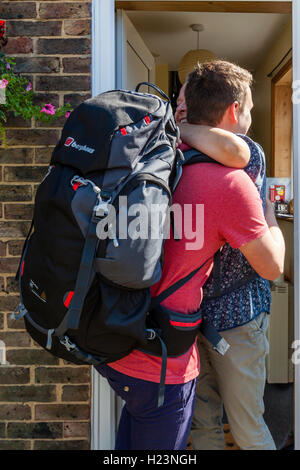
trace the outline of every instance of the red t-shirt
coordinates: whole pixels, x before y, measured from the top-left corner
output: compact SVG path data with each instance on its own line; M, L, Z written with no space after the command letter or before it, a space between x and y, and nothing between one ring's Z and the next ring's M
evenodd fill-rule
M197 268L207 259L211 258L209 262L190 280L161 304L180 313L193 313L199 309L202 299L202 288L212 269L214 253L227 241L234 248L238 248L252 240L262 237L268 228L263 213L262 203L255 185L244 171L230 168L210 163L201 163L184 167L181 179L173 196L173 205L178 203L186 217L186 222L183 227L181 240L176 241L172 238L165 240L165 258L161 280L151 288L153 298L167 288ZM108 365L120 372L133 377L159 383L161 368L161 358L135 350L127 356ZM197 377L200 371L200 363L197 345L195 343L184 355L174 358L168 358L167 365L166 384L175 384L184 383ZM197 230L198 235L197 239L191 240L192 231ZM204 225L201 213L201 204L204 209ZM175 216L175 226L178 232L178 220ZM193 245L187 249L187 242ZM198 218L196 227L196 213ZM193 222L191 225L191 214Z

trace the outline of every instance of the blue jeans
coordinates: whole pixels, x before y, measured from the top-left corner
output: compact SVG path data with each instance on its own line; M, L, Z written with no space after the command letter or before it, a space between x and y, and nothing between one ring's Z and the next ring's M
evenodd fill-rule
M164 403L162 407L157 408L158 390L159 384L152 382L134 378L121 373L106 365L96 367L97 371L106 378L113 389L125 402L120 419L116 441L115 450L185 450L186 448L192 420L196 387L196 379L183 384L166 385Z

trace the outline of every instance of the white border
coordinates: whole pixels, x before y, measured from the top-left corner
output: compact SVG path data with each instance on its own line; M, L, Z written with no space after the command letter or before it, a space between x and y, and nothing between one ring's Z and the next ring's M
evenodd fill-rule
M295 297L294 304L294 322L295 340L300 340L300 320L299 316L300 312L300 255L299 240L300 218L300 141L298 133L300 128L300 105L294 102L293 111L293 163L294 185L294 293ZM300 4L299 0L293 0L293 81L300 80ZM300 365L295 365L294 395L295 417L295 450L300 450Z

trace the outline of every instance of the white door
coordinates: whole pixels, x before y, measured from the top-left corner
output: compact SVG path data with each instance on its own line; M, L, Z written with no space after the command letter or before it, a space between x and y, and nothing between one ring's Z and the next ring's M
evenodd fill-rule
M124 10L118 10L116 16L116 58L117 88L121 88L131 90L135 89L137 84L144 81L149 82L149 81L154 82L155 78L155 62L154 58L137 31L126 14ZM146 91L145 88L140 91Z
M93 52L92 57L92 90L93 96L101 92L115 88L134 89L138 83L145 81L154 82L155 74L155 60L124 11L118 11L115 20L114 15L114 0L93 0L92 7ZM93 367L92 372L91 423L91 444L92 450L107 450L114 449L116 431L122 406L122 402L114 393L105 379L100 376ZM148 91L144 88L140 91Z

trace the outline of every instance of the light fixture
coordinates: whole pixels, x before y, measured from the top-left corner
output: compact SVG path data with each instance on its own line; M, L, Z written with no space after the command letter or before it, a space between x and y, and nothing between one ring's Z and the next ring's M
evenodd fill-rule
M184 55L180 62L178 69L178 73L181 84L185 82L187 77L189 73L193 71L194 68L198 62L202 62L219 59L213 52L205 49L199 49L199 33L204 30L204 26L201 24L194 24L189 27L194 31L197 32L197 49L191 50Z

